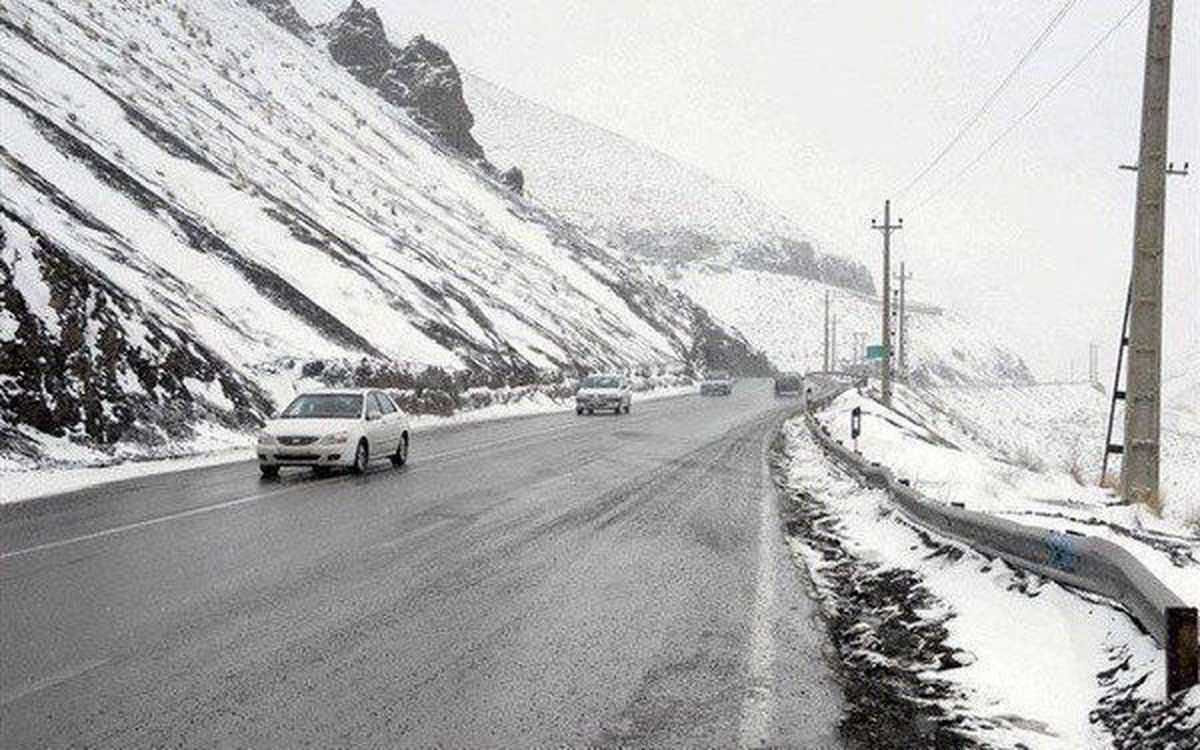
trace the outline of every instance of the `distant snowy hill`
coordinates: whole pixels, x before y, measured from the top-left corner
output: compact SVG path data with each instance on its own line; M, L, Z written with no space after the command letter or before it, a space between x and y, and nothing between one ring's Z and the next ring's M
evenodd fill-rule
M665 280L706 306L720 319L740 329L782 369L804 371L822 368L824 328L824 296L831 293L831 314L836 320L837 359L840 367L867 366L862 360L864 344L879 342L881 313L878 298L779 273L694 264L662 270ZM923 306L908 316L908 364L913 383L925 386L970 383L1027 383L1033 379L1025 363L980 327L951 312Z
M209 0L202 2L11 0L0 5L0 450L37 454L54 439L101 445L195 439L196 425L245 430L289 393L292 379L332 364L358 372L418 373L433 367L475 373L480 381L521 382L547 369L686 366L712 360L747 371L765 371L767 362L690 301L510 188L474 141L456 70L445 51L424 39L393 46L375 16L356 1L332 24L313 29L283 0Z
M475 133L493 159L521 166L529 194L630 255L666 263L717 262L753 269L770 270L867 292L874 290L870 273L858 263L835 255L819 252L801 228L774 209L704 173L641 144L597 126L554 111L471 74L464 75L464 94L476 116Z
M868 334L860 343L877 343L880 311L876 287L870 271L853 261L819 252L792 220L716 179L622 136L544 107L469 73L463 76L465 97L476 113L476 136L493 159L521 165L529 195L570 217L634 259L668 285L696 299L721 320L736 327L783 368L805 370L821 367L824 292L831 291L838 297L842 353L851 360L855 331ZM951 314L921 305L922 313L912 315L913 376L928 383L1023 382L1032 379L1024 363L976 326Z

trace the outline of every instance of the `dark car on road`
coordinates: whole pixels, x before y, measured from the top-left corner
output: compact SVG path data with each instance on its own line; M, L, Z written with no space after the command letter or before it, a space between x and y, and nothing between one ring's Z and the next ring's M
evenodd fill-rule
M774 392L776 396L785 397L799 396L803 394L804 390L804 382L802 376L796 373L782 373L774 379Z

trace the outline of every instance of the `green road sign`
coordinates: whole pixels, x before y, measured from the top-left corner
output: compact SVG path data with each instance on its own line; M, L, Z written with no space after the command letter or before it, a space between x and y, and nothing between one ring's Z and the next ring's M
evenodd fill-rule
M884 345L868 345L866 349L866 357L870 359L884 358L886 352Z

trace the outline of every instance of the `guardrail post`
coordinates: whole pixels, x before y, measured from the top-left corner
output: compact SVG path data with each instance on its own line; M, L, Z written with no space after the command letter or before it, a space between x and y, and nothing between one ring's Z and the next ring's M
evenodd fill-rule
M1167 640L1166 648L1167 674L1167 692L1168 696L1196 685L1198 681L1198 661L1200 661L1200 645L1198 645L1197 614L1196 608L1180 607L1171 607L1166 610Z

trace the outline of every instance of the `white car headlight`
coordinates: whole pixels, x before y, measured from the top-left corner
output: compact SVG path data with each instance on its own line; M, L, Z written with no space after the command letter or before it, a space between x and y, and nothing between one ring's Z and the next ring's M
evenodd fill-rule
M326 435L321 441L322 444L338 444L347 442L349 438L349 432L344 430Z
M277 443L277 438L272 433L265 431L261 431L258 433L257 440L258 444L263 445L272 445Z

